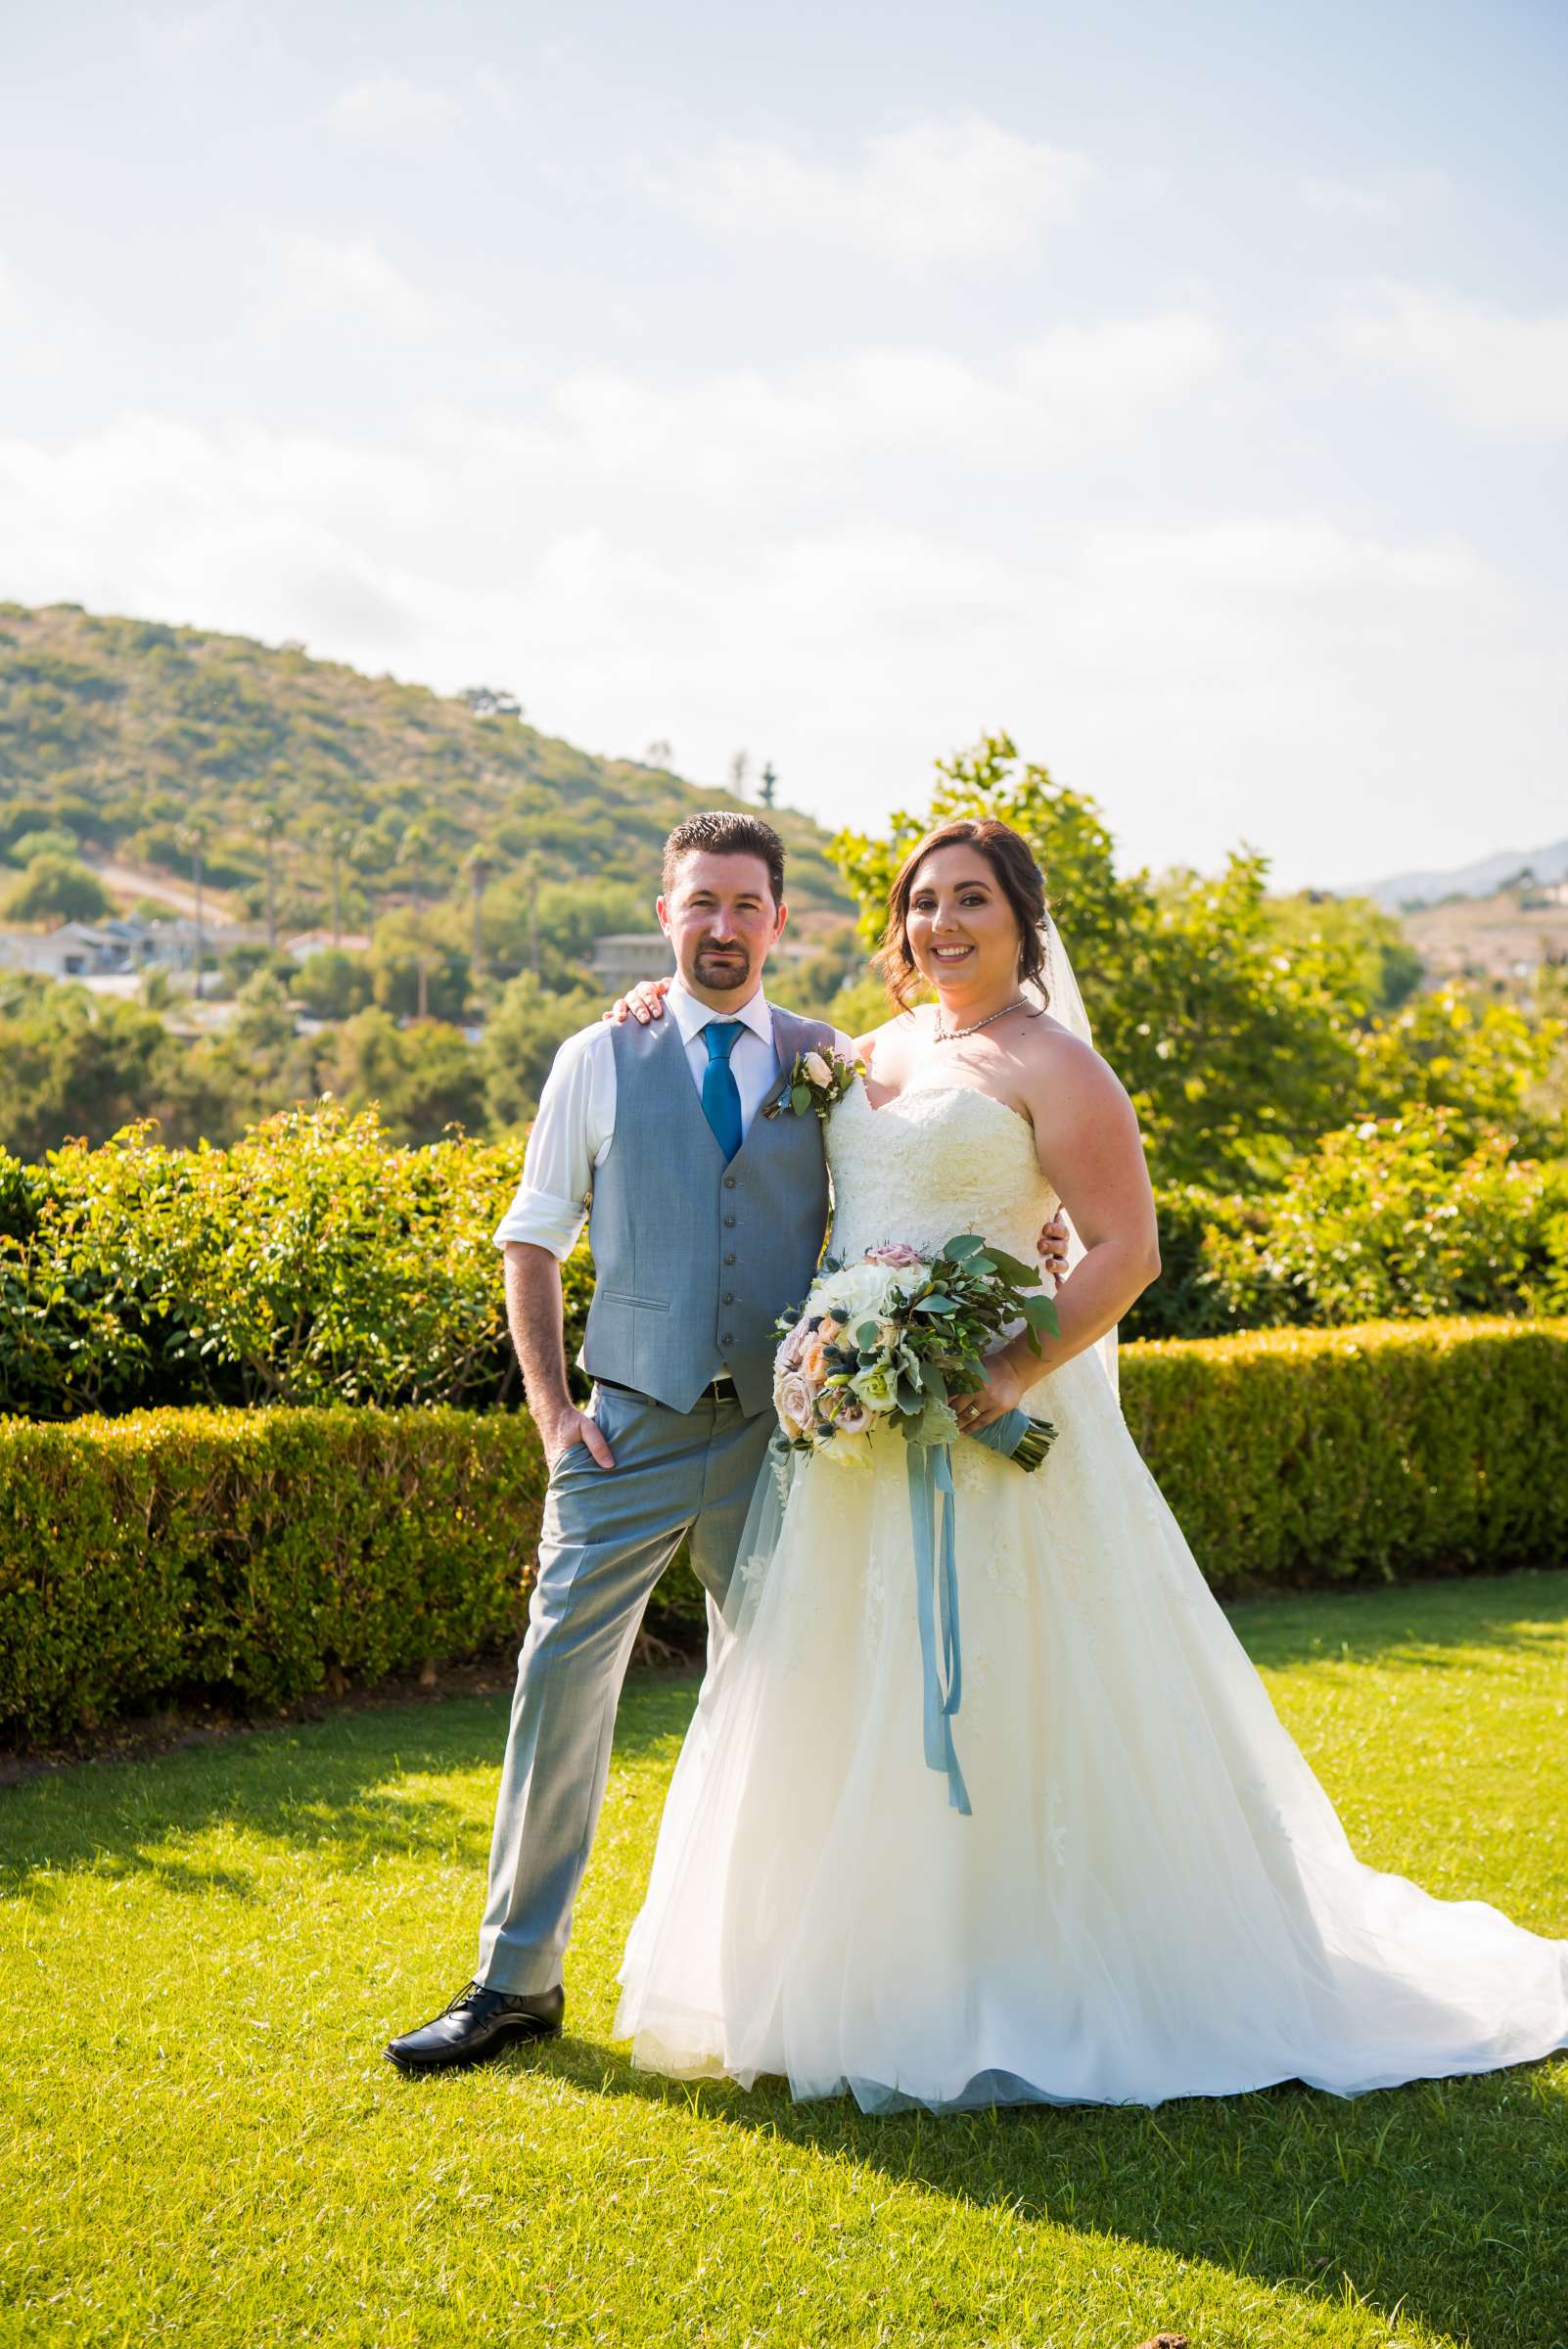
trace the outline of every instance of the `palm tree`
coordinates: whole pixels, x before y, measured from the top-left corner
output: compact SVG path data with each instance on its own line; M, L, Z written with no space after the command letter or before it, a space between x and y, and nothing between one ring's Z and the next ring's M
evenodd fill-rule
M472 984L477 990L482 979L484 958L483 895L493 866L482 845L476 844L464 860L469 880L471 903L471 944Z
M203 853L205 843L205 830L199 822L192 820L181 826L176 835L177 845L191 856L195 903L195 947L194 991L199 1001L203 993L204 929L203 918Z
M263 843L264 856L266 936L269 951L275 952L277 945L276 898L275 888L276 843L284 828L283 808L275 799L269 798L261 803L257 812L256 827Z
M399 851L400 861L411 869L411 888L414 900L416 943L417 1015L423 1022L428 1016L428 969L423 947L423 880L425 863L432 850L433 842L429 826L416 818L405 829Z
M342 863L353 841L352 828L344 823L332 820L324 829L322 839L330 860L331 918L333 943L336 947L342 943Z

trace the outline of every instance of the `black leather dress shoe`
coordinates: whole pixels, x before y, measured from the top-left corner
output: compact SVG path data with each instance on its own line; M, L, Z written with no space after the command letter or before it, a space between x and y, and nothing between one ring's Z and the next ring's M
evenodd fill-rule
M469 2066L491 2058L513 2042L559 2037L566 1999L562 1987L541 1994L512 1995L471 1982L437 2019L391 2042L383 2052L399 2068L411 2074Z

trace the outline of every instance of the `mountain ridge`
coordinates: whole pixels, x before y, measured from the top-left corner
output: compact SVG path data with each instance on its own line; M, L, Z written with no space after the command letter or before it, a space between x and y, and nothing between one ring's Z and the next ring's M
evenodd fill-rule
M1503 850L1465 865L1444 870L1412 870L1336 893L1348 897L1368 897L1392 912L1407 906L1430 905L1449 896L1485 898L1528 868L1539 883L1551 883L1568 877L1568 836L1531 851Z

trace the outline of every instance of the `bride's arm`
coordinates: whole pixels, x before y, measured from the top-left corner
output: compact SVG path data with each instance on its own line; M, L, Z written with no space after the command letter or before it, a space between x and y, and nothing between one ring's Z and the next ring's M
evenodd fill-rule
M1023 1333L998 1352L987 1396L975 1398L982 1422L1012 1406L1018 1392L1003 1399L1010 1372L1019 1389L1082 1353L1117 1324L1160 1271L1156 1211L1135 1113L1122 1084L1099 1055L1074 1037L1056 1035L1023 1092L1034 1125L1038 1162L1084 1244L1085 1254L1055 1294L1061 1336L1040 1335L1038 1357Z

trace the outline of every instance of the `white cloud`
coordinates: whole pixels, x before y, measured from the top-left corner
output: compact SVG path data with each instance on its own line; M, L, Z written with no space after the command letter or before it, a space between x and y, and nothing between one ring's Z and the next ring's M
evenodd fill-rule
M1446 200L1451 184L1441 170L1429 169L1391 174L1372 181L1356 181L1335 177L1306 177L1297 183L1298 198L1308 209L1324 218L1364 225L1401 223Z
M298 310L364 315L399 332L419 333L435 325L437 306L366 238L334 241L305 232L284 232L273 241L285 305Z
M1070 418L1102 434L1219 383L1232 363L1228 340L1211 319L1196 311L1184 308L1138 319L1062 325L1036 341L1025 353L1020 374L1028 390L1059 420Z
M216 432L143 414L63 442L0 442L0 542L8 548L5 592L223 625L454 688L483 672L514 685L538 722L595 748L632 751L657 734L679 742L696 777L717 778L737 741L775 759L789 797L835 820L876 821L892 804L919 804L934 756L1001 723L1065 780L1095 793L1133 857L1213 864L1240 837L1260 839L1292 881L1349 882L1368 870L1457 860L1503 833L1546 838L1554 818L1568 689L1555 654L1563 614L1520 596L1458 539L1393 540L1291 513L1155 528L1074 519L987 542L963 518L974 456L951 434L954 410L981 436L1024 417L1014 479L1024 498L1049 487L1050 444L1016 367L987 379L933 356L899 421L957 490L945 510L891 521L853 493L859 446L887 406L872 360L799 385L720 378L676 395L606 376L580 379L544 412L507 424L452 410L424 413L389 447L239 424Z
M395 139L408 132L426 131L440 127L452 119L458 109L450 92L392 73L381 73L357 83L342 92L327 109L327 120L335 130L363 139Z
M651 191L709 229L730 238L769 232L851 247L903 267L1013 257L1031 249L1045 230L1071 215L1093 167L1082 154L1020 136L979 116L952 122L927 122L870 136L858 161L846 165L806 160L774 142L727 138L709 155L668 173L649 175Z
M1340 345L1351 358L1373 369L1426 381L1442 392L1460 416L1482 429L1501 434L1553 435L1568 432L1568 311L1525 316L1451 293L1394 286L1373 305L1350 312L1339 323Z

